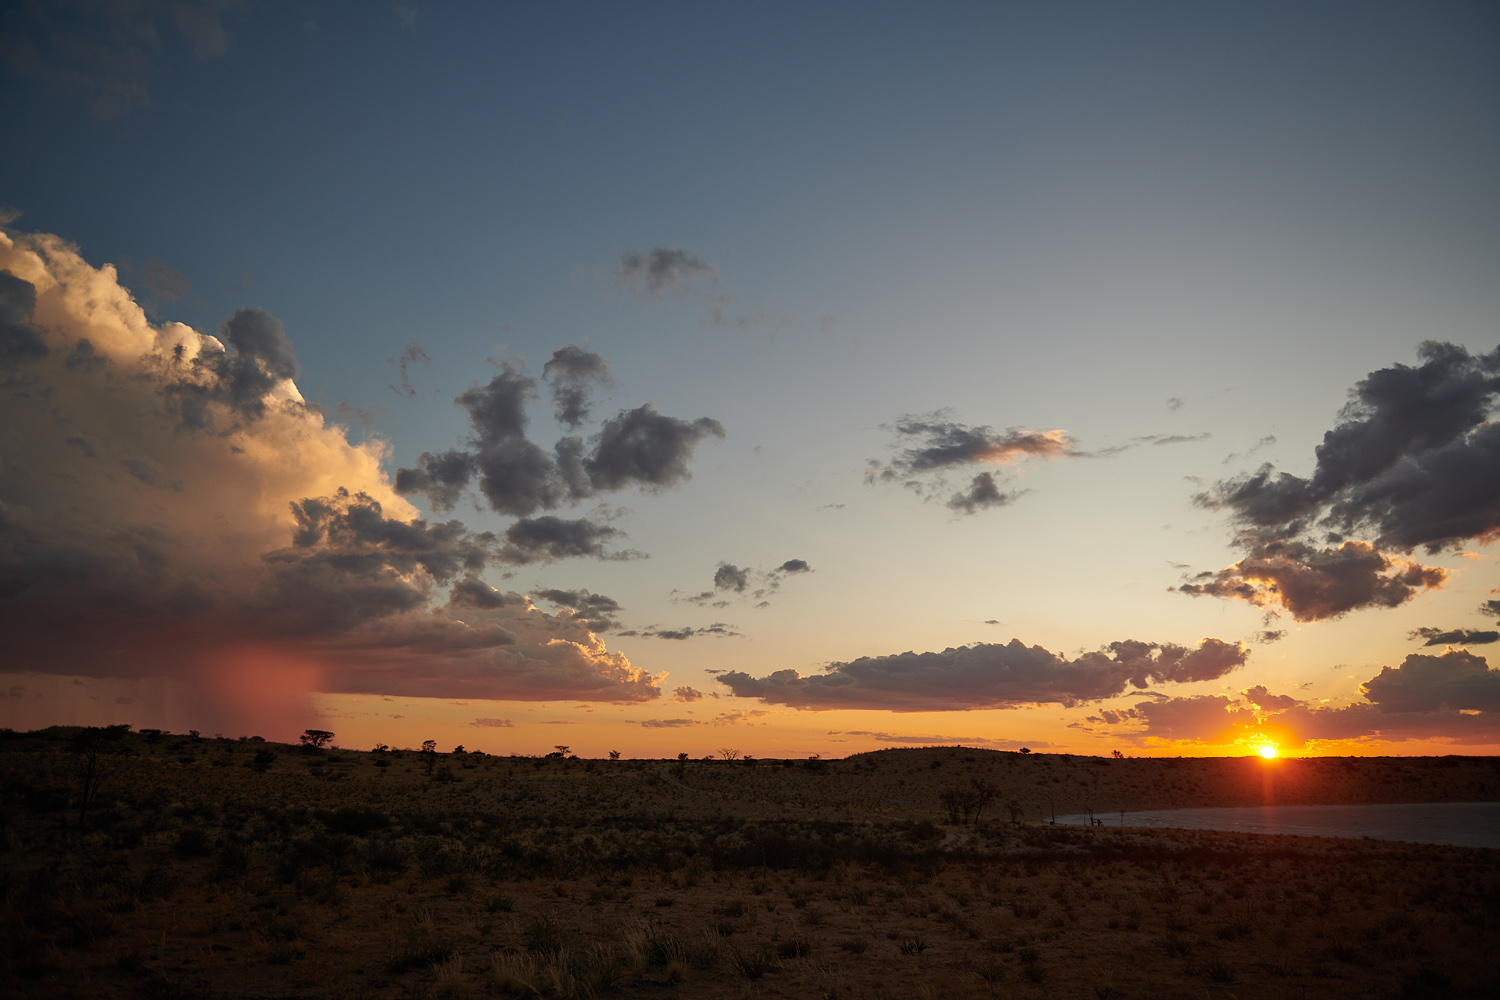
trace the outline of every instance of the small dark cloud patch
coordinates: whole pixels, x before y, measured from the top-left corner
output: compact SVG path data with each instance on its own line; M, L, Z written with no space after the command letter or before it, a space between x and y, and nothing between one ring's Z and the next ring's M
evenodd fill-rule
M396 358L388 359L388 363L398 370L398 383L387 386L394 392L405 397L414 397L418 394L410 380L410 369L413 365L429 363L432 359L417 341L409 341Z
M728 590L738 593L744 592L749 583L749 575L747 571L728 563L721 563L716 570L713 581L715 590Z
M1280 641L1286 636L1287 630L1263 630L1256 633L1255 641L1262 644L1268 644Z
M1444 582L1447 572L1398 557L1423 547L1430 555L1500 533L1500 424L1490 418L1500 397L1500 350L1475 356L1461 345L1428 341L1418 347L1419 366L1399 364L1370 373L1352 388L1349 401L1316 450L1312 475L1305 478L1265 465L1252 474L1224 480L1194 497L1200 507L1228 512L1247 558L1226 569L1192 578L1179 591L1283 605L1301 622L1328 618L1366 607L1394 607Z
M614 274L616 288L645 294L657 299L670 292L686 291L700 282L717 283L717 272L714 266L685 250L658 246L644 252L632 250L624 252L617 263Z
M658 719L641 720L640 725L646 728L660 729L665 728L684 728L703 725L707 723L697 720L682 718Z
M557 350L543 367L543 378L551 382L552 397L556 408L555 415L559 423L571 429L576 429L589 415L591 408L591 395L594 389L612 384L612 376L607 362L598 354L572 344Z
M794 669L782 669L760 678L738 671L728 671L716 679L738 696L810 710L853 708L895 711L953 711L1051 703L1069 706L1116 696L1130 687L1142 689L1153 683L1182 683L1216 679L1243 665L1249 654L1247 646L1207 638L1196 648L1125 640L1072 659L1014 640L1007 644L978 644L919 654L907 652L829 664L824 673L804 677Z
M954 493L947 503L948 508L958 512L971 515L985 509L1007 505L1020 496L1020 492L1002 493L996 484L993 473L986 472L975 475L967 490Z
M472 431L466 448L421 454L415 467L397 469L394 486L401 495L425 495L432 510L449 511L472 484L495 512L522 518L603 492L637 486L651 491L673 487L691 477L688 466L698 444L706 437L724 438L724 429L718 421L705 417L690 421L659 414L649 402L605 421L589 442L578 436L564 436L548 452L528 437L527 406L538 394L539 382L508 363L501 363L500 371L485 384L471 386L454 401L468 412ZM598 355L570 345L554 353L544 372L551 381L559 420L573 428L590 414L590 388L608 381L608 367Z
M550 562L568 558L589 557L608 560L639 558L641 554L632 551L618 552L610 550L608 542L622 534L618 529L595 523L586 518L564 519L549 514L535 518L522 518L511 525L505 532L505 543L499 554L502 561L515 565Z
M979 465L1004 465L1032 458L1051 458L1080 455L1070 437L1062 430L1034 431L1012 428L1002 432L986 425L971 426L952 420L947 411L904 416L892 426L895 439L888 461L870 460L865 473L866 484L891 483L907 488L927 499L938 499L951 489L945 475ZM1012 503L1021 493L1002 491L992 470L974 473L964 488L951 492L944 504L956 513L969 514Z
M614 616L622 609L618 602L602 594L595 594L583 589L575 590L544 589L534 592L537 596L557 606L569 608L586 620L593 631L600 632L619 627L619 622Z
M161 302L174 303L188 298L192 293L192 283L182 272L160 260L153 257L148 259L143 274L144 283L149 293Z
M47 356L48 349L41 330L32 323L37 298L35 286L6 270L0 270L0 371Z
M1421 627L1410 632L1408 637L1413 640L1422 639L1424 646L1457 645L1481 645L1494 643L1500 640L1500 631L1464 629L1463 628L1446 630L1433 627Z
M513 728L514 724L512 720L508 719L494 718L478 718L469 724L474 727L491 728Z
M680 686L674 689L673 700L683 702L693 702L702 699L704 696L702 692L690 686Z
M1244 692L1245 697L1253 704L1259 708L1271 710L1282 710L1290 708L1301 703L1297 698L1286 695L1278 695L1271 693L1265 685L1255 685Z
M789 575L812 572L810 565L804 560L800 559L791 559L778 566L776 572Z

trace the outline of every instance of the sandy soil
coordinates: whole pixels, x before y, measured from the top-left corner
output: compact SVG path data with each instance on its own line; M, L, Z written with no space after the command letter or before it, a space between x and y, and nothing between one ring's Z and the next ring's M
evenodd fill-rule
M1490 758L1116 760L947 748L886 751L826 762L606 761L323 752L260 743L123 735L97 758L105 775L97 801L80 825L81 763L63 730L0 740L0 815L3 819L0 993L17 996L278 997L548 996L811 997L1423 997L1500 995L1500 852L1364 841L1046 825L1049 813L1263 803L1490 801L1500 799L1500 761Z

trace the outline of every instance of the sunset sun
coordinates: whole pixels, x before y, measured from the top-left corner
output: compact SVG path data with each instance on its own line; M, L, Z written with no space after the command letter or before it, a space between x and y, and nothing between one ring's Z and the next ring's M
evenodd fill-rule
M1268 745L1260 748L1259 755L1266 759L1271 759L1277 757L1277 749L1273 746Z

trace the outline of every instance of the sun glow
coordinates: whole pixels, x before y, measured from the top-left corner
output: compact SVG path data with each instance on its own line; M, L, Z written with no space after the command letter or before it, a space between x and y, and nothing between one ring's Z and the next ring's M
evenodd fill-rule
M1277 748L1273 746L1268 745L1260 747L1259 754L1264 758L1271 759L1277 756Z

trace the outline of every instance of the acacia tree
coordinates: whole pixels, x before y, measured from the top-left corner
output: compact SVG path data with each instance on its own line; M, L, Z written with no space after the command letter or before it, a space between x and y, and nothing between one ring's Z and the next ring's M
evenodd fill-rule
M437 745L435 740L426 740L423 743L419 752L424 763L425 771L430 778L436 764L437 753L436 749Z
M608 750L608 756L610 760L617 760L621 759L621 752L617 750Z
M741 756L741 750L733 748L722 748L719 752L722 758L727 761L733 761L738 760Z
M978 826L981 820L983 808L996 798L999 788L979 778L971 778L973 807L974 811L973 825Z
M334 732L309 728L299 738L300 743L305 747L316 749L323 749L334 736Z
M70 749L79 756L76 771L81 787L79 826L84 824L87 811L97 796L100 787L111 775L111 770L102 758L106 754L116 749L119 742L129 729L129 725L115 725L104 727L87 727L72 738Z

